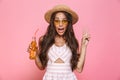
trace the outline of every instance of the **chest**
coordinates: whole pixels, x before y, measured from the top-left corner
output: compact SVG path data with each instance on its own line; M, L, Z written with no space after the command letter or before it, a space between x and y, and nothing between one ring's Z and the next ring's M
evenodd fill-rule
M65 63L69 63L71 59L72 53L69 47L65 44L63 46L59 47L54 44L53 44L51 48L49 49L48 53L48 57L51 63L53 63L58 59L64 60L62 61Z

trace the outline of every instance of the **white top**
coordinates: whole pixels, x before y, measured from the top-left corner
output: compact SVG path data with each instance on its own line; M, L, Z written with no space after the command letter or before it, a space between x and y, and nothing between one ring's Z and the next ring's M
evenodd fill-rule
M72 56L72 53L69 47L65 44L63 46L59 47L54 44L53 44L49 50L48 53L48 57L49 59L47 65L46 72L43 78L43 80L77 80L76 76L74 74L71 69L70 61ZM55 62L59 57L62 61L63 60L64 63L55 63Z

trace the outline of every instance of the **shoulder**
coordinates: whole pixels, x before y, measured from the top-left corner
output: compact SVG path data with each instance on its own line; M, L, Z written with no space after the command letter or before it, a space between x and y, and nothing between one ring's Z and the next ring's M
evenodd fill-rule
M43 41L43 37L45 36L41 36L39 39L39 42L42 42Z

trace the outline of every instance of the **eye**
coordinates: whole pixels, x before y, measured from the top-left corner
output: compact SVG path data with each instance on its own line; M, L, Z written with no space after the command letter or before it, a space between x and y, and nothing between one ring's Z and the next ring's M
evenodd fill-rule
M67 24L68 22L68 20L62 20L63 25L64 24Z
M59 24L60 21L58 20L54 20L55 25L56 24Z
M59 22L59 20L54 20L54 22Z
M57 25L61 24L60 23L61 21L63 25L67 25L68 24L68 20L64 19L66 20L54 20L54 24Z

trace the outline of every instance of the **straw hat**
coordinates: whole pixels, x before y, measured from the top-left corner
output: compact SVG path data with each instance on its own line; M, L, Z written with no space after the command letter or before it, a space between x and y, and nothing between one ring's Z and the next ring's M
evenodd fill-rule
M77 12L75 12L68 7L69 6L63 5L58 5L56 6L55 6L51 9L46 12L44 18L45 16L45 20L49 23L50 23L50 19L52 14L55 12L60 11L64 11L70 13L72 16L72 21L73 19L72 24L75 24L78 20L78 15L75 13Z

